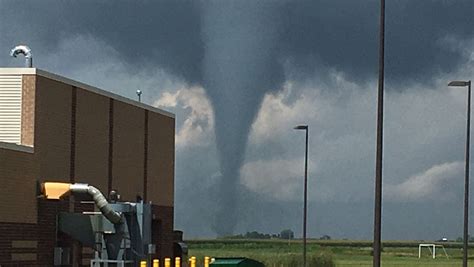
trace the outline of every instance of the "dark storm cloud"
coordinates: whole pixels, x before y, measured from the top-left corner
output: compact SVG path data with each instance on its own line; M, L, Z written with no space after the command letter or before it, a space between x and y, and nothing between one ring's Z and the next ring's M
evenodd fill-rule
M463 58L461 54L444 46L441 41L447 36L454 36L461 39L474 37L474 21L471 14L474 10L474 3L470 1L393 1L388 6L387 33L387 74L389 79L393 79L399 82L405 79L411 79L426 82L427 78L442 72L451 72L460 64L467 62L468 58Z
M288 4L282 39L284 45L283 54L290 58L294 58L299 77L303 76L314 71L314 61L324 66L336 68L348 74L350 79L363 80L377 75L378 39L379 1L356 1L336 0L334 1L298 1ZM440 44L440 40L448 35L459 37L473 38L474 32L474 21L471 15L474 10L474 3L470 1L420 1L400 0L387 2L386 11L386 70L388 82L399 82L403 80L422 80L440 71L449 71L459 64L466 61L458 52L448 50Z
M33 40L41 47L34 47L35 51L42 49L54 49L62 38L76 34L89 34L99 37L119 51L124 60L137 65L154 66L159 65L191 83L201 83L203 79L201 68L205 51L201 33L203 16L206 16L203 7L210 1L109 1L4 1L0 2L2 19L1 34L7 44L12 46L21 41L26 42ZM284 12L278 11L278 39L273 47L275 59L281 62L290 60L298 78L305 78L320 67L333 67L345 72L353 79L363 79L376 76L379 1L372 0L362 1L335 0L331 1L265 1L268 6L284 5ZM464 61L460 54L443 47L439 40L448 35L466 39L474 35L473 2L468 0L457 1L441 0L421 1L399 0L387 2L386 43L388 82L411 79L419 81L440 71L449 71ZM234 1L251 7L254 1ZM244 17L234 23L244 22ZM256 38L262 37L257 33Z
M191 83L197 83L201 81L201 62L203 54L203 47L200 36L200 16L197 1L181 1L13 1L1 1L1 11L2 23L1 28L2 38L8 39L8 45L12 46L20 42L30 43L35 53L46 53L54 50L62 39L79 34L91 35L99 38L118 51L123 60L140 68L158 66ZM39 46L32 46L32 42Z

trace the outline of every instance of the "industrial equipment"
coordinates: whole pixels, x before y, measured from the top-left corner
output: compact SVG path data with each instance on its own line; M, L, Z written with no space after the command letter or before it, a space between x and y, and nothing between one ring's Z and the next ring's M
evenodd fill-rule
M151 223L152 217L151 204L145 203L141 200L136 202L120 202L115 192L111 192L110 197L110 204L98 189L87 184L82 184L78 183L74 184L64 183L46 182L41 185L41 191L44 196L49 199L59 199L69 194L77 195L86 194L90 195L100 212L85 212L81 213L61 212L58 216L58 230L81 242L85 246L94 248L95 254L94 259L91 260L91 267L108 266L131 266L136 267L140 266L140 261L144 260L151 262L150 255L155 253L155 246L151 241ZM62 265L59 259L57 264Z

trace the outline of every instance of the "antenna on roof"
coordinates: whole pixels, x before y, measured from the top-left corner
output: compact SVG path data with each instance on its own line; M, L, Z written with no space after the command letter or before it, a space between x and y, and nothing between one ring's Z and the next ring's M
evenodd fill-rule
M138 97L138 101L141 102L141 97L142 91L138 89L136 92L136 93Z
M32 67L32 62L33 60L31 50L28 46L24 45L18 45L11 50L10 55L11 56L16 58L19 55L24 55L26 59L25 66L26 67Z

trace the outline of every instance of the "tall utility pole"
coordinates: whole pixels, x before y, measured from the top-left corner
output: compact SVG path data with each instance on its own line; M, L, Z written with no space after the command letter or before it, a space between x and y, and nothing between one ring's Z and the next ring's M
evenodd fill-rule
M306 135L305 144L305 160L304 181L304 196L303 227L303 267L306 267L307 251L307 246L306 248L307 242L307 181L308 159L308 135L309 129L308 125L301 125L294 127L294 129L299 130L305 130Z
M470 150L470 117L471 95L471 80L468 83L468 88L467 121L466 147L465 164L465 184L464 207L464 224L463 235L464 239L463 248L463 267L468 267L468 247L469 237L468 232L469 202L469 172Z
M470 121L471 99L471 80L467 81L451 81L447 86L455 86L466 87L468 88L467 101L467 109L466 126L465 159L465 174L464 197L464 212L463 235L463 267L468 267L468 248L469 236L468 232L469 202L469 180L470 158Z
M380 25L379 48L379 68L378 91L377 114L376 153L375 190L374 228L373 253L373 267L380 267L381 261L381 223L382 201L382 169L383 147L383 111L384 89L384 41L385 19L385 0L380 0Z

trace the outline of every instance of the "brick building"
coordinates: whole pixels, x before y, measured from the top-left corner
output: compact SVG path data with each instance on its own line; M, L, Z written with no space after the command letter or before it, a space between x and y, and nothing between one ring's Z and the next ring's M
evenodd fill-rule
M56 216L59 211L73 211L92 210L94 206L72 199L57 201L38 198L37 183L44 181L73 182L87 183L96 187L106 195L112 188L119 192L123 200L135 201L138 196L153 203L153 241L157 246L155 258L172 257L173 249L174 164L174 140L175 122L174 115L162 110L35 68L0 68L0 266L53 266L54 247L63 242L62 246L70 246L73 242L56 233ZM79 256L78 265L87 265L92 253L91 249L79 247L75 253Z

